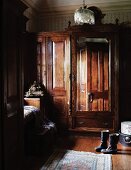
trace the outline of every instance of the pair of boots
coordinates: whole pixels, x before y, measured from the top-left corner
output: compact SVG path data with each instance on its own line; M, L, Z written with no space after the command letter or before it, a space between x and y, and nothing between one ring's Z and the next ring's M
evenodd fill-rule
M105 130L101 131L101 144L97 147L95 148L96 152L100 152L110 154L117 153L117 146L119 139L119 135L120 134L116 133L109 134L109 130ZM109 137L109 146L107 146L107 141Z

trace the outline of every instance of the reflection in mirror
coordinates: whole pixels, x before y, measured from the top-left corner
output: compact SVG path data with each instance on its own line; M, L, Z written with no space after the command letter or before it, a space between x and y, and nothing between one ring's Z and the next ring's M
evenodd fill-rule
M91 38L83 37L79 37L79 38L77 42L78 46L81 46L83 44L90 43L88 42L93 43L109 43L109 41L105 38Z
M110 51L109 53L110 45L110 41L109 41L105 38L95 38L79 37L78 41L77 42L77 102L76 109L79 111L110 111L111 107L111 97L110 92L111 94L110 85L110 76L111 78L110 69Z

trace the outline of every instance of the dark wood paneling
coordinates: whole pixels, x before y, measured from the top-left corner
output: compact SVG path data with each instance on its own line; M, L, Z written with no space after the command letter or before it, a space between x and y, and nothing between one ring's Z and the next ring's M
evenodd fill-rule
M23 47L22 54L23 52L24 73L24 92L28 91L29 87L33 84L33 82L37 80L37 56L36 58L37 48L36 37L35 33L23 33Z
M23 169L24 153L24 149L23 151L24 146L23 121L23 99L22 101L23 93L23 71L22 60L23 62L22 53L22 44L23 40L22 36L22 32L25 31L25 27L26 17L23 16L23 12L27 7L22 2L18 0L14 0L10 1L8 0L3 1L3 24L2 31L3 37L2 41L3 45L2 52L2 79L0 79L2 86L1 90L2 90L1 100L0 104L2 108L0 113L2 118L2 161L3 165L2 169L7 170L12 169L14 170Z
M122 28L120 31L120 121L130 120L131 122L131 112L130 114L131 98L131 66L130 67L131 63L131 28Z

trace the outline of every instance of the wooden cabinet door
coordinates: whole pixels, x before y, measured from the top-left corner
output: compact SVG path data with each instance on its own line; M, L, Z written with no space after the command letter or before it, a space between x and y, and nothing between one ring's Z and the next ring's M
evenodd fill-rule
M73 51L75 48L75 54L72 59L72 67L73 65L72 73L73 77L72 78L72 120L72 127L84 130L99 131L103 129L107 129L114 130L115 118L116 112L115 107L115 95L117 94L115 90L115 75L116 77L115 68L115 58L113 54L115 54L114 45L113 39L105 38L101 38L97 37L89 38L84 36L77 38L74 43L75 45Z
M53 100L53 102L49 99L49 95L46 100L47 93L46 93L44 101L45 105L45 112L48 112L47 116L57 123L55 124L57 125L59 129L66 128L68 123L68 119L69 101L70 95L69 91L70 87L70 83L69 79L70 75L70 39L68 35L63 33L50 33L48 34L44 33L41 35L39 35L38 39L40 42L38 48L38 63L37 65L39 82L43 82L41 83L44 84L47 89L49 93L48 93Z
M77 53L77 99L76 106L78 111L109 111L111 110L110 105L111 107L110 94L111 90L110 87L110 83L109 60L109 54L108 50L109 48L109 44L103 43L100 44L96 43L88 43L85 48L81 47Z

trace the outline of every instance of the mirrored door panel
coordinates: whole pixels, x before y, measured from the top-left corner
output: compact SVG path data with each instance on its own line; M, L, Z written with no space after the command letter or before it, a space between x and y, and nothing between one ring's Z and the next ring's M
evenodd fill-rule
M111 100L110 79L111 81L110 67L109 65L111 61L110 62L110 57L109 48L110 44L108 40L103 38L90 38L80 37L77 43L77 93L76 110L79 111L110 111L111 107Z

